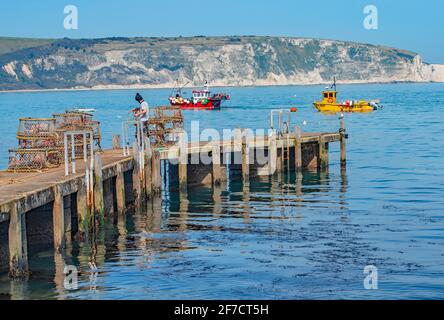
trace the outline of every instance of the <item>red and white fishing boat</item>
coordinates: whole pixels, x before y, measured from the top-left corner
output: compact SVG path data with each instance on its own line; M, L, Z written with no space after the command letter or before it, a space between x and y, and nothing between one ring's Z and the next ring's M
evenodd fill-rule
M196 109L209 110L220 109L222 102L226 100L230 100L230 96L224 93L211 94L207 83L206 81L203 90L192 90L192 97L189 99L183 97L181 93L181 88L176 90L176 95L169 97L170 104L174 106L180 106L181 109Z

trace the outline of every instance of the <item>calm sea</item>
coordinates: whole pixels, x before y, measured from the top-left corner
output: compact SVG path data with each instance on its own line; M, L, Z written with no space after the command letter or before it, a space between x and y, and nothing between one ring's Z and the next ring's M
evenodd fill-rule
M9 281L6 275L0 275L0 296L14 298L143 299L391 299L444 298L444 84L339 85L341 99L376 98L382 101L384 109L368 114L346 114L345 119L349 135L347 171L340 171L338 145L332 144L328 172L306 172L299 179L293 174L253 181L246 190L239 181L232 181L218 189L204 188L190 189L187 199L180 201L177 193L165 194L141 212L129 212L125 218L108 219L106 226L94 242L73 242L65 257L65 263L75 265L81 272L78 291L63 290L63 260L51 251L40 251L29 258L33 273L29 281ZM337 131L339 123L337 117L318 114L310 103L320 97L321 86L286 86L288 87L224 88L233 98L222 111L185 111L187 128L192 120L200 120L200 128L267 128L269 110L297 106L299 111L293 115L292 124L301 126L304 131ZM7 167L8 149L16 145L15 134L20 116L43 117L78 106L98 109L95 116L101 121L105 147L110 147L112 134L119 133L120 123L134 104L135 89L109 91L48 92L34 93L0 93L0 168ZM164 105L171 90L138 90L151 105ZM364 267L374 265L378 272L378 289L370 290L364 289ZM87 263L93 259L98 271L93 273Z

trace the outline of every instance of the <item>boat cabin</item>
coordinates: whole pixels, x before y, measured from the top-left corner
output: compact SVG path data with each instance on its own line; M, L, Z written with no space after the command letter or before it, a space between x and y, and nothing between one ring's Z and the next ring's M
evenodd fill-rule
M332 103L336 104L337 100L337 91L334 91L327 90L323 91L323 103Z
M199 101L206 100L210 99L210 91L208 90L194 90L196 91L192 91L192 94L193 102L196 103Z

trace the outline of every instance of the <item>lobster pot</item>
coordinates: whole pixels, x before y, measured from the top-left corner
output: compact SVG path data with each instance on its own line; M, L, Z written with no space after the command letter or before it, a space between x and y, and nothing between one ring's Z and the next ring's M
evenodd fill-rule
M83 144L81 145L76 144L74 147L75 151L75 159L84 159L84 148ZM64 163L65 156L64 153L64 146L63 146L56 147L57 154L60 160L60 163ZM70 162L72 159L72 147L71 143L69 143L68 150L68 158ZM86 151L87 152L87 156L90 157L91 155L90 145L88 143Z
M57 167L60 163L59 158L57 151L50 149L10 149L9 152L9 162L8 171L13 172L36 172L51 168Z
M154 119L149 119L148 124L148 135L152 144L156 146L167 146L172 145L176 143L178 139L178 133L183 130L181 126L178 126L178 124L170 121L165 121L165 119L160 119L152 118Z
M80 112L67 112L60 114L54 114L55 122L57 128L62 130L62 127L65 131L74 130L78 130L87 126L91 124L93 115L91 114Z
M63 131L57 130L57 134L56 145L58 147L64 147L64 137L65 131ZM75 134L74 137L75 145L79 145L83 146L83 135L79 134ZM70 147L71 146L72 140L71 141L71 136L69 133L68 138L68 142ZM87 137L87 145L89 142L89 137Z
M74 135L74 139L75 159L83 159L84 155L84 142L83 135L76 134L78 135ZM64 162L64 132L59 131L57 136L58 136L56 143L56 149L62 162ZM69 160L72 156L72 143L71 134L68 137L68 147L67 145ZM90 151L91 145L89 137L87 137L86 142L87 155L89 156L91 152Z
M183 116L180 106L162 106L154 108L154 113L155 119L163 120L164 122L168 122L182 124L184 119Z
M53 136L53 134L55 127L55 118L19 118L19 125L17 135L18 138L25 137L32 137L36 138L49 137Z
M57 138L56 134L51 136L42 137L22 136L18 136L18 145L19 149L50 149L55 147L57 142Z
M178 138L178 132L183 131L183 117L182 112L179 106L161 106L154 109L154 117L150 117L147 124L148 128L148 134L150 138L151 143L156 146L168 146L176 143Z

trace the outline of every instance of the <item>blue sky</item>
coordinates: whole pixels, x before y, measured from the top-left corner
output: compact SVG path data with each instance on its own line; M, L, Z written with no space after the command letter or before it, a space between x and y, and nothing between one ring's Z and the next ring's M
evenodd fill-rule
M444 63L444 23L442 19L444 4L444 0L335 0L299 0L272 0L266 1L254 0L164 0L160 1L140 0L48 0L42 1L14 0L0 3L0 36L9 36L49 38L58 37L85 38L117 36L168 36L217 35L267 35L311 37L354 41L384 45L411 50L420 53L428 63ZM63 9L68 4L76 5L79 12L79 30L64 30L63 25L64 16ZM364 15L363 10L366 5L374 5L378 8L379 18L379 30L366 30L363 26Z

